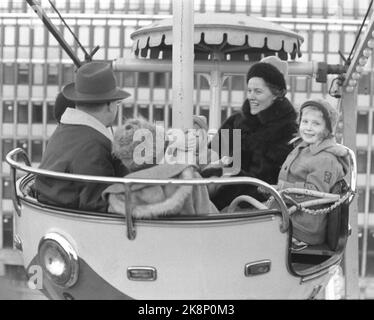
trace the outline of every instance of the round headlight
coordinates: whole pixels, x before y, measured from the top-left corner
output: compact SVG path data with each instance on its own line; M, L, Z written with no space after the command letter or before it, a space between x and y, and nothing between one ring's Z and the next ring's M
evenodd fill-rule
M57 233L47 233L41 240L39 244L38 254L41 265L49 279L50 279L56 284L62 287L67 288L72 286L77 282L79 270L78 255L71 245L64 237Z

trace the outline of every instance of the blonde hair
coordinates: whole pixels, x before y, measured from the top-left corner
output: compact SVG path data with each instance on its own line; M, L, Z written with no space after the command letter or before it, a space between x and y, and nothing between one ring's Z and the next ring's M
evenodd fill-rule
M140 170L151 166L156 165L158 159L163 157L165 146L164 129L153 124L143 119L129 119L115 131L112 148L112 152L114 156L121 160L130 172ZM152 159L146 158L144 163L138 163L134 157L134 150L141 142L147 150L151 150ZM142 141L138 140L134 140L134 136L137 130L148 130L152 135L152 140L146 139ZM157 148L156 145L160 145L164 146L161 148Z

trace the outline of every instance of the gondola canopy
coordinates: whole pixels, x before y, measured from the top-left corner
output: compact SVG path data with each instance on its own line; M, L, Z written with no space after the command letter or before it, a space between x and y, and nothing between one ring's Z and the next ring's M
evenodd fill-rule
M300 47L304 40L302 36L285 28L280 25L262 19L244 15L220 13L210 14L194 14L194 48L196 60L211 60L217 57L221 60L246 60L251 61L260 59L262 55L277 55L282 59L287 61L289 57L293 60L301 56ZM148 26L140 28L131 34L133 41L133 51L136 56L140 58L163 59L171 59L173 38L172 29L172 19L166 19L155 22Z

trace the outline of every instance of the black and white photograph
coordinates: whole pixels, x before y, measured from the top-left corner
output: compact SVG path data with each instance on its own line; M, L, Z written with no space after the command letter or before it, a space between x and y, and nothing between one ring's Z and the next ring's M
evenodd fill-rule
M242 301L309 300L374 300L374 82L374 0L0 0L0 7L0 256L0 300L139 300L131 306L131 315L147 318L210 317L232 318L243 314Z

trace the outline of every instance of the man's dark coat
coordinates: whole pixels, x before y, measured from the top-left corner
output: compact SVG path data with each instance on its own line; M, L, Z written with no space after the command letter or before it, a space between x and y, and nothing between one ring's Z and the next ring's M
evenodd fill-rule
M98 131L90 127L83 125L60 124L49 140L48 144L43 156L40 168L59 172L77 174L114 177L115 176L123 176L127 171L118 160L114 160L111 153L111 141ZM74 182L75 181L60 180L39 176L36 180L35 184L38 200L43 203L60 206L67 208L94 211L107 212L108 203L101 196L102 191L109 185L105 184Z

